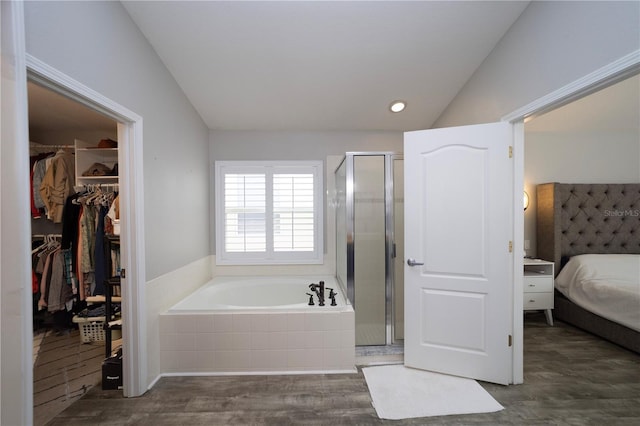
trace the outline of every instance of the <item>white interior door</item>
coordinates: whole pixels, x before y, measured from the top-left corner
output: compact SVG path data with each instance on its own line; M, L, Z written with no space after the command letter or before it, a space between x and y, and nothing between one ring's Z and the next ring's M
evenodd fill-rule
M512 202L512 166L509 151L513 138L512 124L502 122L464 127L419 131L405 133L404 149L405 173L405 366L412 367L508 385L512 375L511 339L513 279L511 270L512 256L511 250L513 213Z

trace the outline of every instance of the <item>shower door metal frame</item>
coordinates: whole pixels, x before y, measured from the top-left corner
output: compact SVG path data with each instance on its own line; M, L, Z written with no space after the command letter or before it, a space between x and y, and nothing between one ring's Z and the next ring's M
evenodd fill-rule
M354 158L358 156L384 156L384 171L385 221L385 345L395 344L394 315L394 308L393 297L395 288L394 277L395 240L394 229L394 205L393 164L394 160L403 160L403 155L394 152L382 151L368 151L364 152L347 152L344 159L337 168L336 172L345 162L346 188L345 196L347 253L347 296L353 307L357 310L355 295L355 234L354 169L355 164Z

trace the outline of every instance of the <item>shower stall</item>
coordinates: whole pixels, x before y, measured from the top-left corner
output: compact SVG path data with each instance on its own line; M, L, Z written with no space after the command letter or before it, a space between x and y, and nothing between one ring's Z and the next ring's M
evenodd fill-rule
M336 277L347 290L347 295L355 310L355 330L356 346L398 344L404 339L404 296L403 261L404 231L403 223L404 213L404 201L403 160L401 155L389 152L348 152L335 172L336 236Z

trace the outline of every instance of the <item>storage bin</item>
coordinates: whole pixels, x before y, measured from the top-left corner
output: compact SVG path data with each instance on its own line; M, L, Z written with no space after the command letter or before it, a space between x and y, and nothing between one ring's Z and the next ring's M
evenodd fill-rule
M105 321L105 317L84 317L74 316L72 320L73 322L78 324L80 333L80 339L82 343L87 343L105 340L105 332L104 327ZM112 330L112 340L119 339L121 335L121 330Z

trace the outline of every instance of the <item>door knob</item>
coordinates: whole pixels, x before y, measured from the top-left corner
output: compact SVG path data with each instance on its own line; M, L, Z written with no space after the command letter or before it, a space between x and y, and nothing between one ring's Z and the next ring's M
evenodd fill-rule
M406 260L408 261L407 262L408 266L412 266L411 267L420 265L424 265L424 263L422 262L418 262L414 259L410 258Z

